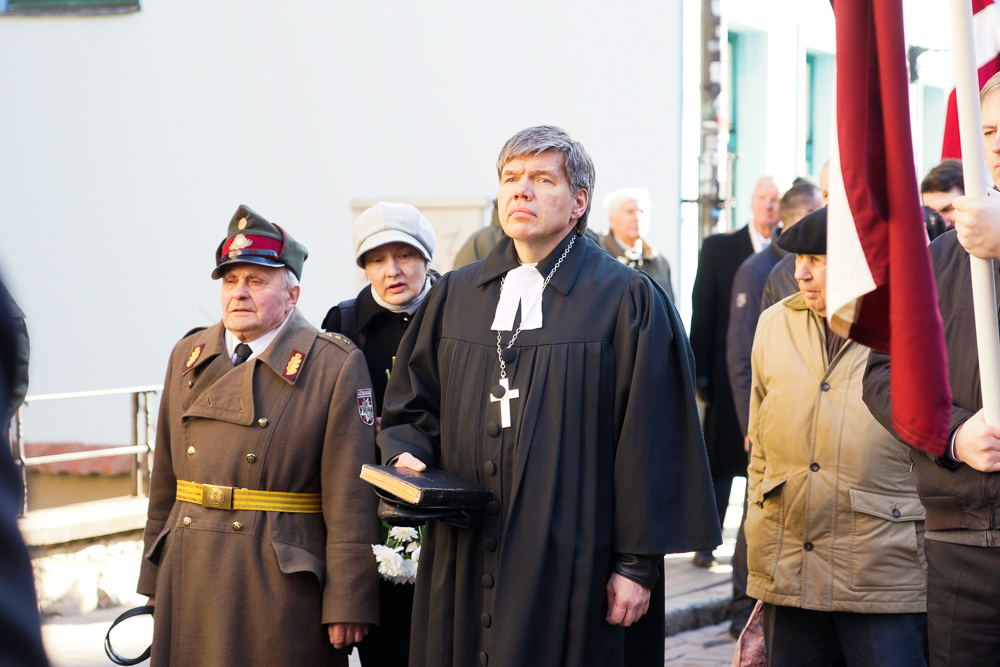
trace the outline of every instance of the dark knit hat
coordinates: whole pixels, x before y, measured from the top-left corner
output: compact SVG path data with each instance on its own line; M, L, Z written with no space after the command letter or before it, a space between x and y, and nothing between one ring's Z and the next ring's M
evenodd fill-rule
M211 275L213 279L221 278L227 265L238 263L250 263L274 268L283 267L290 269L297 279L301 279L303 264L308 255L306 248L296 241L279 226L268 221L247 207L241 204L229 224L227 235L216 251L216 268Z
M783 231L778 237L776 242L780 248L788 252L798 254L821 255L827 254L827 206L808 214L788 229Z

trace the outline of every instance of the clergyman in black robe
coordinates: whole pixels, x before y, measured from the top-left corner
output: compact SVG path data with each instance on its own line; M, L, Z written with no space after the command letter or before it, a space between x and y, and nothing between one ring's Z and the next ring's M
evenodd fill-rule
M447 274L431 289L402 341L387 391L379 442L384 460L406 465L414 458L490 488L494 499L467 530L431 522L425 531L415 592L410 667L463 667L477 663L495 667L597 665L622 665L622 629L644 613L662 555L714 546L721 542L705 450L695 405L692 355L679 317L662 290L645 275L617 262L582 234L593 180L579 188L572 167L584 149L555 127L526 129L510 140L501 155L500 215L506 234L486 259ZM563 258L539 300L541 327L529 328L537 290L527 289L508 328L500 327L503 348L521 328L504 362L510 392L500 401L491 393L501 378L497 338L502 279L524 262L537 262L538 275L547 277ZM645 602L623 602L628 585L645 596ZM509 427L503 427L503 403L507 404Z

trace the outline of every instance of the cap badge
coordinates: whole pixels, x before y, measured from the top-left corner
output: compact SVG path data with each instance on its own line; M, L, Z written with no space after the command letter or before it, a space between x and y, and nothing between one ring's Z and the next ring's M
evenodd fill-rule
M246 227L247 225L247 221L246 217L242 217L238 223L238 229L239 231L243 231Z
M253 245L253 241L245 236L241 233L238 233L234 238L229 248L230 252L247 248Z
M371 388L366 388L357 390L357 397L359 413L362 420L366 425L371 426L375 423L374 415L373 392Z
M303 353L293 349L292 354L287 363L283 374L286 379L293 380L298 374L303 358Z
M195 347L191 352L184 370L185 371L189 370L197 361L204 347L204 343Z

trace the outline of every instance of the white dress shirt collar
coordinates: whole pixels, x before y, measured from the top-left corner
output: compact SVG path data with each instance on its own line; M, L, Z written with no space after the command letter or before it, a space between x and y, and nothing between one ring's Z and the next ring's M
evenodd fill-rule
M255 358L264 352L288 321L294 311L294 307L279 326L256 339L252 341L247 341L247 345L251 347L252 353L248 360ZM241 342L228 328L225 332L225 342L230 359L235 363L235 348Z

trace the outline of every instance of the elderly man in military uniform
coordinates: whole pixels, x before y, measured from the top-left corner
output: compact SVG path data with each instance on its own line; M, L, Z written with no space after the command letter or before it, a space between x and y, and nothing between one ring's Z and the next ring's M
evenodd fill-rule
M300 292L298 282L307 251L285 231L242 205L231 220L227 236L216 251L215 279L221 279L222 322L191 332L176 345L170 358L160 406L143 561L138 590L155 604L152 665L347 665L345 648L361 639L378 619L377 570L370 546L376 540L374 495L358 477L362 464L375 462L371 384L363 354L345 337L317 332L295 308Z

